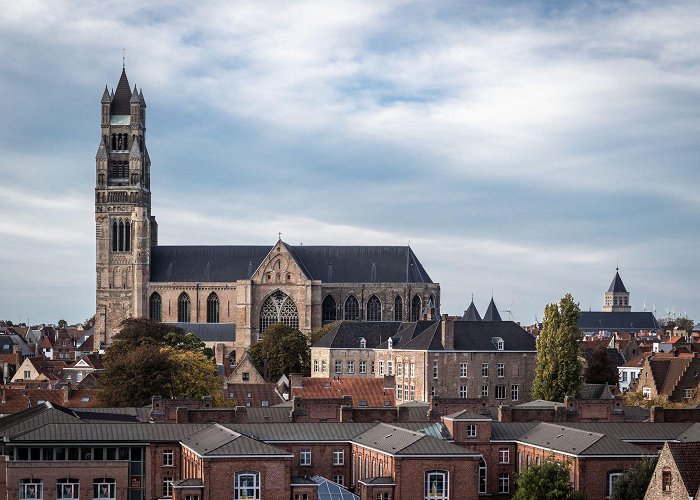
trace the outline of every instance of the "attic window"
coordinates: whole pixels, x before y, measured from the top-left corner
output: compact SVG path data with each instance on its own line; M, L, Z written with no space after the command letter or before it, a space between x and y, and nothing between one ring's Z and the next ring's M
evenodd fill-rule
M498 351L504 350L504 342L502 338L500 337L492 337L491 341L492 341Z
M366 339L363 337L361 337L359 341L360 345L360 348L364 349L365 347L366 349Z
M324 387L326 388L330 388L331 386L331 385L330 381L326 381L325 383L324 381Z
M359 402L359 406L362 407L367 407L367 400L360 400Z
M269 407L269 401L267 400L263 400L261 403L262 407Z
M90 398L86 396L81 398L81 402L86 403L90 401Z

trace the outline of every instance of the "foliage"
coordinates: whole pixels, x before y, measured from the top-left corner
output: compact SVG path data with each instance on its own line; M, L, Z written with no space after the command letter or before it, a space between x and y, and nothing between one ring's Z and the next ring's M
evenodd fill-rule
M593 384L598 384L605 383L609 385L616 385L618 381L618 371L614 363L607 354L607 348L603 345L599 345L593 352L585 370L585 382Z
M686 317L679 317L674 319L668 318L660 321L660 325L663 329L668 330L674 330L674 328L678 328L680 330L684 330L687 332L691 332L694 325L694 321Z
M537 339L537 364L535 378L532 391L532 398L563 402L565 396L578 396L582 385L581 368L579 358L581 351L582 332L577 328L577 323L581 310L570 294L566 294L560 301L558 305L553 303L546 306L542 329Z
M182 329L144 319L130 319L122 322L122 329L114 338L114 342L107 350L104 357L105 370L99 379L100 403L106 406L142 406L150 403L152 396L157 395L175 398L197 398L207 395L213 396L215 405L223 401L222 382L203 342L192 334L185 334Z
M640 406L648 409L657 406L667 408L680 408L684 406L682 404L671 402L664 398L657 396L652 397L651 399L647 399L641 392L629 392L624 395L624 404L630 406Z
M92 316L92 317L85 320L82 324L83 329L86 330L87 330L93 327L95 323L95 315Z
M339 321L327 324L318 329L312 331L309 337L309 342L310 346L312 346L338 325Z
M262 339L249 349L249 354L255 365L263 367L264 377L269 381L277 381L282 374L299 373L305 376L309 376L310 354L306 336L299 330L278 323L268 327L265 331Z
M635 467L625 472L617 481L611 493L610 500L643 500L657 463L658 458L641 460Z
M66 320L64 319L60 319L57 324L58 327L61 328L65 328L68 324Z
M555 461L546 460L539 465L534 465L524 470L517 476L516 483L516 491L512 498L514 500L530 500L534 499L543 500L570 500L582 498L580 494L575 491L571 483L568 468L560 463Z

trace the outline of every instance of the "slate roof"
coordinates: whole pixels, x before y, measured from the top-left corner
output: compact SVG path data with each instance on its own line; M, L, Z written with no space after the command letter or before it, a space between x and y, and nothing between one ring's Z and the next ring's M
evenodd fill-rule
M603 330L622 331L654 330L660 328L652 312L612 312L590 311L582 311L577 324L580 329L586 331L598 331Z
M399 330L402 324L398 322L370 322L348 321L340 321L333 329L315 343L313 347L344 348L360 348L360 338L366 339L366 348L371 349L377 347L391 336L395 335Z
M472 299L471 303L465 311L462 320L465 321L481 321L482 319Z
M373 282L396 283L433 283L410 247L386 246L286 246L310 279L320 280L326 283L369 283ZM231 282L243 279L249 279L273 247L269 246L156 246L151 248L151 282Z
M185 333L191 333L204 342L231 342L235 341L236 335L236 323L182 323L174 322L169 324L183 329Z
M616 273L609 287L608 292L627 292L627 291L623 283L618 271L616 269Z
M603 383L598 384L584 383L581 388L579 399L613 399L613 396L607 384Z
M260 441L241 434L219 424L212 424L182 440L183 444L193 450L201 456L211 458L219 456L243 455L250 456L292 456L289 452L264 443Z
M157 424L145 423L118 423L112 422L109 426L101 423L78 422L80 423L48 423L36 428L12 437L12 442L79 442L83 443L104 442L137 442L141 443L156 442L174 442L182 440L194 433L205 428L209 424L175 424L161 423Z
M27 344L19 335L13 334L2 334L0 337L0 353L12 353L15 345L19 347L19 351L23 357L30 356L34 354L32 350Z
M486 312L483 318L484 321L502 321L500 314L495 304L493 297L492 297Z
M294 442L298 441L305 442L332 442L349 441L377 424L373 423L347 423L326 422L322 423L289 423L225 424L225 426L247 436L267 442Z
M130 115L130 101L132 93L124 67L123 69L116 90L112 99L111 108L111 115Z
M684 484L689 495L694 496L700 486L700 443L695 442L693 443L668 443L669 450L678 469Z
M262 407L263 401L266 401L268 407L281 403L285 401L281 395L276 391L276 384L272 383L253 384L251 383L227 383L225 389L225 397L235 401L236 405L241 406Z
M450 456L461 455L472 456L477 453L418 432L387 424L381 423L375 425L363 433L353 438L354 443L362 445L393 455L431 455Z

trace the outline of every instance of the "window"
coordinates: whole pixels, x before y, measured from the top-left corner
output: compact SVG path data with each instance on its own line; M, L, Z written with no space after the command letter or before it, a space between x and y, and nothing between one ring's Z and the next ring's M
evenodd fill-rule
M199 495L185 495L185 500L199 500Z
M672 474L669 468L669 470L664 469L662 472L662 491L666 492L670 492L672 487Z
M518 401L519 399L519 388L518 384L512 384L511 387L511 400L514 401Z
M464 378L467 377L468 365L467 363L460 363L460 377Z
M401 377L402 375L403 377L403 363L399 361L397 361L397 376Z
M415 399L415 387L412 383L410 386L410 401L414 401Z
M436 361L433 362L432 373L432 377L435 379L439 378L438 377L438 362Z
M414 378L415 374L415 363L413 362L411 362L409 366L410 368L410 377L413 378Z
M626 371L622 370L620 373L620 380L623 382L627 382L628 377L628 373Z
M43 484L42 480L34 479L21 479L19 486L19 500L32 499L43 499Z
M324 299L322 303L322 319L323 323L327 323L331 322L336 321L337 317L337 304L335 298L331 295L327 295Z
M504 385L496 385L495 388L495 399L506 399L506 386Z
M505 494L509 493L509 474L507 473L500 473L499 476L499 493L501 494Z
M303 466L310 466L311 464L311 449L309 448L303 448L300 452L300 465Z
M686 388L684 389L683 398L686 399L691 399L692 397L692 389L690 388Z
M23 379L26 380L30 379L31 377L31 371L29 370L24 370L23 376L24 375Z
M112 500L116 499L115 489L115 480L110 478L101 478L93 480L93 500Z
M219 323L219 301L218 297L216 293L212 292L207 299L207 323Z
M301 494L295 494L294 496L294 500L309 500L309 497L307 493L303 493Z
M404 384L403 387L404 400L407 400L409 396L409 386L406 384Z
M381 321L382 317L381 304L380 300L373 294L367 301L366 317L367 321Z
M333 482L341 486L344 486L344 475L340 474L337 474L333 476Z
M644 386L642 390L643 395L645 399L650 400L652 396L651 389L650 387L646 386Z
M465 385L461 385L459 389L459 396L461 399L465 399L468 397L468 393L467 386Z
M499 463L502 464L508 464L509 462L509 448L499 448Z
M505 363L498 363L497 366L497 375L500 379L501 378L505 376Z
M173 486L173 478L169 476L165 476L164 478L163 476L162 487L162 496L166 498L170 498L172 496Z
M363 337L361 337L360 340L360 347L361 349L365 349L366 347L366 339Z
M356 373L355 372L355 362L350 360L348 361L347 362L347 373L352 374Z
M482 377L488 377L489 375L489 364L487 363L482 363Z
M149 307L150 319L154 321L158 322L162 321L162 302L161 297L156 291L150 296L149 303Z
M258 472L240 472L235 474L234 489L234 500L260 500L260 478Z
M401 297L397 295L394 301L394 321L400 322L403 321L403 302Z
M327 361L323 360L321 362L321 370L324 374L326 371L326 362Z
M337 375L338 374L342 373L342 361L340 360L335 360L335 366L334 371Z
M359 373L361 374L365 374L366 372L366 361L360 361L359 366Z
M360 320L359 304L356 298L352 294L346 298L344 309L344 320Z
M112 224L112 251L116 252L131 251L131 225L130 221L120 221L114 220Z
M537 457L536 458L536 465L541 465L541 457L539 456Z
M475 424L468 424L467 427L467 438L476 438L477 436L477 428Z
M344 465L344 450L342 449L335 449L333 452L333 465Z
M615 484L622 475L624 473L621 471L611 471L607 473L606 492L606 498L610 498Z
M319 363L317 359L315 359L313 364L314 368L314 372L318 372L319 370Z
M178 322L183 323L190 323L190 316L191 306L189 296L184 292L179 295L178 301Z
M481 457L479 465L479 474L478 493L482 494L487 492L487 466L485 461L483 457Z
M488 384L483 384L481 388L481 397L485 397L487 398L489 394L489 388Z
M261 338L267 328L272 325L277 323L281 323L294 329L298 329L299 323L298 311L293 301L288 295L278 289L266 299L261 308L260 315L259 338Z
M389 360L388 362L387 360L387 375L393 375L393 361Z
M397 384L396 390L397 394L396 396L397 400L403 400L403 387L401 384Z
M421 300L419 296L415 295L412 300L411 305L411 317L410 321L412 322L419 321L420 319L421 304Z
M383 361L379 361L379 375L384 375L384 363Z
M449 496L449 490L448 472L446 471L430 470L432 471L426 471L425 476L425 486L424 490L425 494L424 496L425 500L448 500Z
M437 390L435 386L431 386L431 390L430 391L431 397L435 397L437 393Z
M242 381L248 381L250 380L250 376L249 372L243 372L242 375Z

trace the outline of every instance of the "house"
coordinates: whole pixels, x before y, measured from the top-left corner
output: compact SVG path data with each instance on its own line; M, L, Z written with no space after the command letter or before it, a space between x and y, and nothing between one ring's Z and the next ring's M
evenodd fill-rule
M700 442L667 442L663 447L651 480L644 497L645 500L676 499L695 499L700 498Z
M621 366L618 367L619 378L618 385L621 392L629 391L632 384L638 379L643 367L644 361L649 355L649 353L643 353L634 357Z
M82 382L88 375L92 375L94 377L98 377L104 370L101 356L98 354L90 354L81 357L64 368L62 378L72 386L76 386Z
M636 386L636 392L640 392L648 399L655 397L660 397L672 402L687 402L695 397L700 383L700 357L695 353L674 351L666 353L654 353L642 359L642 368Z

